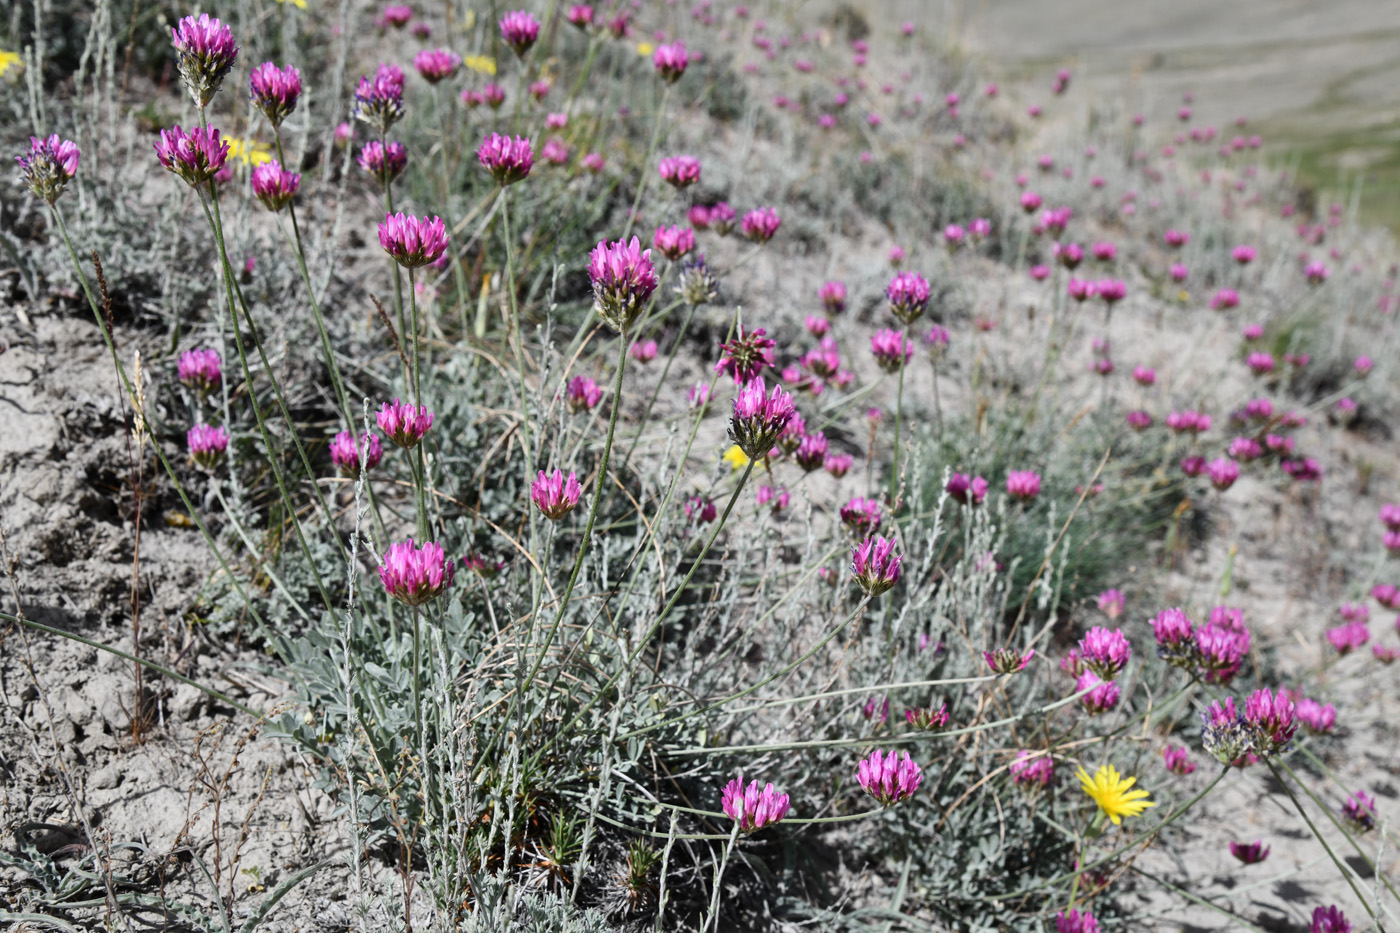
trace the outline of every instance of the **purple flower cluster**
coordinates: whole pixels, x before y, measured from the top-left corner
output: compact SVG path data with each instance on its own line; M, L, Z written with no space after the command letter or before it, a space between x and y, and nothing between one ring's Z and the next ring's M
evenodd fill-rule
M219 89L223 80L233 68L239 49L228 26L202 13L198 18L188 16L181 18L171 32L178 59L178 69L184 84L198 108L205 108Z
M178 378L186 386L194 390L202 397L217 389L221 383L221 362L218 352L212 349L193 349L182 354L177 365Z
M540 23L527 11L513 11L505 14L499 23L502 38L519 57L523 57L539 38Z
M741 323L736 328L735 337L720 346L721 354L720 359L715 368L717 372L729 372L736 385L750 382L761 374L765 369L774 367L776 342L768 337L764 328L757 328L746 333Z
M357 442L355 435L348 431L340 431L331 442L329 448L332 461L341 475L349 477L359 476L361 468L361 451L364 453L364 468L367 472L379 464L383 455L382 443L376 434L365 432Z
M405 77L401 69L394 64L380 64L374 77L362 76L356 88L352 112L354 119L369 124L382 136L404 115L403 97Z
M913 795L921 783L923 775L920 766L912 760L907 751L901 759L895 751L883 753L876 748L868 757L859 763L856 777L862 788L885 808Z
M628 244L621 241L599 243L591 253L588 271L594 295L594 309L603 320L620 333L624 334L636 320L658 284L651 258L651 250L641 250L639 239L634 236Z
M431 428L435 416L424 406L416 407L410 403L395 398L392 403L385 402L377 416L377 425L394 444L405 449L409 449L417 445Z
M760 460L768 454L796 411L792 396L775 383L770 394L763 379L760 375L740 389L733 403L733 412L730 424L730 437L751 460Z
M422 50L414 57L414 67L423 78L432 84L436 84L455 75L461 65L461 58L449 50L443 49Z
M770 782L761 791L756 779L745 788L741 774L722 789L722 808L725 814L737 823L741 832L750 833L781 820L787 815L790 806L789 795L778 793Z
M290 204L299 187L301 176L296 173L285 171L277 160L272 160L254 167L251 174L251 187L255 196L271 211L278 212Z
M877 596L891 589L899 579L902 555L895 553L895 541L875 535L854 546L852 550L852 572L856 581L869 596Z
M250 79L250 98L255 107L265 115L274 128L278 127L295 108L302 90L302 84L299 69L291 65L280 68L272 62L266 62L253 69Z
M781 218L774 208L765 206L749 211L743 216L740 226L745 237L756 243L766 243L775 235L781 224Z
M678 42L670 44L662 44L657 47L653 55L653 64L658 76L667 83L674 83L681 78L689 65L689 58L683 43Z
M366 143L356 159L360 168L372 175L383 185L390 183L404 171L407 161L407 151L402 143L392 140L385 142L376 140Z
M1053 781L1055 772L1053 759L1047 754L1040 754L1027 749L1022 749L1008 767L1013 782L1019 785L1044 788L1050 786Z
M447 247L447 234L444 222L440 217L424 218L399 213L394 215L387 214L384 221L379 226L379 240L382 247L400 264L411 269L434 263L442 256Z
M885 289L891 312L906 325L910 325L924 314L931 296L930 288L927 280L917 273L908 271L896 274Z
M566 480L560 469L556 468L551 475L539 470L537 477L531 484L531 498L538 509L550 520L557 521L569 513L578 503L582 490L575 473L571 471Z
M25 183L32 193L51 205L55 203L69 181L75 176L81 154L77 145L54 134L46 138L30 137L30 150L26 154L16 157Z
M479 162L502 187L521 181L529 175L534 161L532 145L529 139L517 136L513 139L508 136L492 133L482 142L477 151Z
M200 467L206 470L212 470L224 456L230 439L228 430L222 426L214 427L204 424L196 424L187 431L187 445L192 460Z
M380 578L388 595L409 606L420 606L441 595L452 583L454 561L446 561L443 547L435 542L426 542L419 548L411 538L406 541L392 544L384 555L379 567Z
M219 131L196 127L187 133L177 124L172 129L160 131L160 140L154 146L160 163L169 171L179 176L191 186L198 186L207 182L223 169L227 158L229 146L227 142L220 139Z
M879 331L870 338L872 352L879 367L887 372L898 372L911 357L914 351L914 342L905 338L903 331L886 329Z

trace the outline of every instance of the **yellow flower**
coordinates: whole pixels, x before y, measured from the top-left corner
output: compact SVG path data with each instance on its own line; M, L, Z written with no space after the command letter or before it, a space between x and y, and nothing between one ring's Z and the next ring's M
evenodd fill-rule
M637 53L642 56L649 56L653 54L655 50L655 46L651 43L647 42L644 42L637 44L636 49Z
M724 461L730 463L734 470L738 470L748 465L750 461L746 454L736 445L732 445L724 454L722 458Z
M0 76L2 76L11 68L22 63L21 56L16 53L0 50Z
M269 145L252 140L233 137L227 137L229 148L228 158L241 160L245 165L256 167L273 160Z
M288 2L298 8L303 10L307 9L307 5L306 0L277 0L278 3L283 3Z
M1135 777L1123 778L1112 764L1100 766L1092 778L1080 767L1077 774L1084 790L1115 825L1120 825L1122 816L1136 816L1156 804L1145 799L1150 795L1143 789L1130 790L1136 781Z
M495 60L491 56L475 55L470 55L463 58L463 64L470 70L480 73L494 76L497 72L497 66Z

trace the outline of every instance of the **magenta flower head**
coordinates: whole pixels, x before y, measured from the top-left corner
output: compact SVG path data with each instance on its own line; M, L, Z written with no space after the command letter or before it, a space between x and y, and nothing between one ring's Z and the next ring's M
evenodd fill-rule
M347 431L341 431L332 439L329 449L332 461L341 475L349 477L357 476L360 472L362 450L364 454L364 468L367 472L379 464L383 455L383 448L378 436L372 433L364 433L357 442L355 435Z
M711 229L721 236L728 236L733 230L737 221L737 214L727 202L721 201L710 206L709 213L709 224Z
M204 424L196 424L187 431L187 443L190 455L196 465L207 471L213 469L225 455L229 441L229 432L222 426L214 427Z
M379 239L382 247L400 264L411 269L434 263L442 256L447 247L447 235L444 222L439 217L423 218L398 213L393 215L386 214L385 221L379 225Z
M866 539L852 548L852 572L856 581L869 596L877 596L891 589L899 579L902 555L894 553L895 544L893 540L876 535Z
M1039 195L1032 191L1026 191L1020 197L1020 204L1024 212L1028 214L1032 214L1041 207L1043 200Z
M204 397L221 385L221 361L216 349L193 349L182 354L177 366L178 377L182 383Z
M1236 708L1233 697L1227 697L1223 703L1215 700L1207 710L1202 712L1202 742L1204 750L1222 764L1230 765L1251 750L1251 736Z
M1024 655L1011 648L1003 648L993 651L983 652L984 659L993 673L999 675L1013 674L1023 670L1036 653L1034 649L1028 649Z
M217 129L212 130L196 127L187 133L177 124L172 129L160 131L160 141L155 144L158 159L167 170L179 176L191 186L198 186L207 182L223 169L228 153L228 143L221 140Z
M1310 698L1300 698L1295 705L1295 713L1300 723L1311 733L1320 734L1331 732L1335 725L1338 712L1332 704L1322 704Z
M1316 907L1313 913L1309 933L1352 933L1352 926L1345 916L1336 906L1332 905L1327 907Z
M408 157L406 148L398 141L390 140L385 143L378 140L367 142L360 151L357 161L360 168L375 177L381 185L393 182L405 169Z
M403 95L405 79L402 70L393 64L380 64L374 77L362 76L356 88L352 110L353 118L374 127L381 136L404 115Z
M765 206L747 212L742 219L741 224L742 231L746 238L757 243L766 243L775 235L781 224L781 218L774 208Z
M523 57L536 42L539 35L540 25L531 14L525 11L514 11L506 13L499 23L502 38L515 52L519 57Z
M1244 245L1233 247L1232 253L1232 257L1235 262L1241 265L1247 265L1255 259L1256 255L1256 250L1252 246Z
M646 363L655 359L658 351L658 343L654 340L647 340L633 343L630 352L633 359L640 363Z
M838 315L845 309L847 298L847 289L844 283L839 281L828 281L822 285L819 291L819 297L828 315Z
M1326 637L1339 654L1345 655L1365 645L1370 639L1370 634L1366 622L1354 621L1327 630Z
M1194 665L1196 656L1194 624L1179 607L1165 610L1157 615L1151 622L1158 646L1158 655L1174 666L1188 667Z
M590 411L598 405L603 396L603 390L593 379L582 376L571 378L566 387L565 399L568 406L572 412Z
M285 171L277 160L271 160L253 168L251 175L251 186L254 194L270 211L279 212L290 203L298 189L301 176L296 173Z
M274 127L279 127L283 121L295 108L302 90L300 71L291 64L279 69L273 62L266 62L253 69L250 79L250 98L255 107L264 114Z
M1382 505L1378 513L1378 519L1389 531L1400 531L1400 504L1386 502Z
M1212 484L1217 490L1222 491L1229 489L1239 477L1239 467L1233 460L1218 458L1208 463L1207 472Z
M1309 284L1315 285L1319 285L1326 281L1330 273L1326 265L1320 261L1315 261L1307 264L1304 270L1304 274Z
M171 31L178 58L178 69L186 88L199 109L206 107L234 65L239 49L234 40L231 30L217 19L212 19L205 13L198 17L184 16Z
M937 708L929 707L911 708L906 710L906 720L908 724L921 730L928 731L940 728L947 724L949 715L945 704ZM926 634L921 637L921 644L928 638Z
M1067 914L1062 911L1057 914L1056 921L1055 933L1099 933L1100 927L1098 922L1088 910L1081 912L1076 909L1071 909ZM1063 85L1057 85L1056 93L1063 93ZM1085 878L1090 873L1085 872Z
M961 473L953 473L947 482L945 489L953 499L963 505L978 506L984 501L989 485L984 478Z
M391 4L384 7L377 22L382 27L391 26L397 29L403 28L413 17L412 8L406 5L398 4Z
M817 432L803 435L792 455L795 462L806 472L812 472L823 467L828 453L829 443L823 432Z
M1294 705L1281 688L1274 695L1267 689L1261 689L1250 695L1245 704L1244 720L1247 731L1251 734L1252 751L1261 757L1272 757L1287 747L1298 729Z
M414 67L425 80L432 84L438 83L455 75L461 65L461 58L450 50L442 49L420 51L414 58Z
M1092 282L1071 277L1067 285L1067 293L1069 297L1079 302L1083 302L1095 296L1097 286Z
M886 291L886 296L890 303L891 312L907 326L922 316L926 309L931 296L929 284L920 274L910 271L896 274L888 285Z
M538 509L550 520L557 521L569 513L578 503L582 491L576 475L571 471L566 480L560 469L556 468L551 475L539 470L536 480L531 484L531 498Z
M657 47L653 55L653 62L657 75L669 84L678 81L685 71L689 63L689 59L683 43L678 42L670 44L662 44Z
M1210 302L1210 307L1214 310L1228 310L1237 307L1239 303L1239 295L1234 289L1224 288L1218 291L1212 298Z
M1006 482L1007 493L1012 497L1024 502L1028 502L1034 499L1039 495L1041 486L1041 476L1034 471L1009 471Z
M408 450L417 445L431 428L435 416L424 406L416 407L411 404L395 398L392 403L385 402L377 416L377 425L395 445Z
M1082 262L1084 255L1083 249L1076 243L1070 243L1062 247L1056 244L1056 257L1061 265L1072 270L1078 267Z
M1085 665L1105 681L1112 681L1121 671L1131 656L1131 647L1126 637L1120 629L1109 629L1097 626L1090 629L1079 643L1082 658Z
M68 140L61 140L57 134L45 138L31 137L30 148L26 155L17 156L24 182L33 194L51 205L55 203L69 181L75 176L80 157L80 151L76 144Z
M914 349L914 341L906 339L902 331L884 329L871 336L871 349L878 366L886 372L898 372L912 356Z
M790 806L789 795L778 793L770 782L761 791L757 781L753 781L745 788L741 774L722 789L722 808L725 814L736 822L741 832L750 833L780 821L787 815Z
M655 248L672 261L678 261L693 249L695 245L694 231L688 227L674 226L668 227L662 226L655 229L653 244Z
M392 544L384 555L379 567L380 578L389 596L411 607L421 606L443 594L452 585L454 561L446 561L443 548L435 542L427 542L418 548L411 537L406 541Z
M862 708L862 715L864 719L874 721L877 725L885 723L889 716L889 697L874 696L869 698Z
M1343 814L1354 827L1364 831L1374 828L1375 822L1376 803L1374 798L1362 790L1357 790L1349 796L1343 807Z
M769 454L782 432L796 412L792 396L775 383L770 394L761 375L740 389L733 403L733 412L730 424L730 438L752 460L760 460Z
M1111 306L1126 297L1126 287L1124 281L1112 279L1103 279L1094 284L1095 294L1108 305Z
M834 453L827 456L823 465L825 470L835 478L839 479L845 476L853 462L852 456L848 454Z
M1188 267L1180 263L1174 263L1170 268L1170 275L1174 282L1181 283L1185 281L1189 275Z
M839 515L843 524L859 537L867 537L879 530L883 518L881 505L878 500L856 497L840 508Z
M1165 232L1164 239L1167 245L1172 248L1180 248L1186 245L1190 239L1189 233L1172 229Z
M567 15L568 21L578 29L584 30L594 22L595 12L593 6L586 4L575 4L570 6Z
M1012 780L1016 784L1029 787L1048 787L1054 782L1054 760L1047 754L1037 754L1028 749L1022 749L1008 767Z
M625 334L637 318L658 284L651 258L651 250L641 250L639 239L634 236L628 244L621 241L599 243L590 254L589 273L594 295L594 308L599 317L621 334Z
M1084 670L1077 679L1075 692L1089 691L1081 697L1081 702L1090 715L1098 715L1110 711L1116 707L1121 695L1121 690L1115 680L1103 680L1091 670Z
M884 807L888 807L912 796L921 784L923 775L919 766L906 751L901 759L896 751L883 753L877 748L866 758L860 761L856 775L861 787Z
M479 162L502 187L521 181L529 175L534 160L531 140L521 137L511 137L493 133L482 142L477 151Z
M1125 607L1126 602L1124 594L1118 589L1107 589L1096 596L1096 604L1098 609L1106 614L1112 621L1120 617Z
M1169 745L1163 751L1163 759L1165 767L1173 773L1184 776L1193 773L1196 769L1196 764L1191 760L1188 752L1183 746Z
M746 333L741 325L737 325L735 336L728 342L721 344L721 357L715 368L717 372L729 372L737 386L756 379L765 369L775 366L775 341L767 337L764 327Z
M1229 850L1232 856L1245 865L1256 864L1265 860L1270 852L1270 848L1259 841L1252 843L1244 843L1231 840L1229 844Z

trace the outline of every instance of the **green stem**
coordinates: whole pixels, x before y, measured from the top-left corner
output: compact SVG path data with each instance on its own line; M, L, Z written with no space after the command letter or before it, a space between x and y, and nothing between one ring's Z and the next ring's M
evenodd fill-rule
M568 607L568 603L587 553L607 477L607 470L613 444L620 403L622 379L628 353L628 346L625 335L619 335L619 350L616 376L608 429L602 458L598 471L588 517L585 528L571 572L550 630L538 653L532 668L517 694L515 706L519 704L525 691L533 682L559 629Z
M1367 912L1373 922L1377 920L1376 914L1353 880L1352 875L1314 824L1271 760L1264 759L1275 779L1279 783L1312 834L1318 840Z
M900 443L902 416L902 401L904 386L905 365L900 365L894 440L889 496L888 501L892 514L898 510L898 503L897 498L899 478L899 465ZM901 333L901 340L905 339Z
M335 361L333 349L306 262L303 243L299 230L295 205L288 203L288 214L291 222L293 251L307 292L331 380L347 426L353 437L355 421L353 409L349 405L348 398L338 366ZM285 158L279 130L274 137L280 163L285 169Z
M263 351L247 307L235 294L234 274L227 254L219 215L215 184L212 179L208 183L213 209L213 214L201 196L200 200L215 237L223 268L232 328L249 398L274 478L304 556L308 563L325 606L329 609L334 606L312 555L276 453L271 434L258 401L238 319L238 307L241 303L251 336L281 402L281 394ZM283 404L282 413L299 451L301 447L289 414ZM333 521L329 507L313 482L313 487L329 521ZM314 477L303 450L302 455L309 476Z

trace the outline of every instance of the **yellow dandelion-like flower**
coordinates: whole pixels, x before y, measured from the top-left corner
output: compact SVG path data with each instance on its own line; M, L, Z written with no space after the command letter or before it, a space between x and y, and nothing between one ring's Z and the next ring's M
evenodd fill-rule
M494 76L497 72L497 67L495 59L489 56L477 55L471 55L464 57L463 62L464 66L470 70L479 73Z
M730 463L733 469L737 471L747 466L750 461L746 454L736 445L732 445L724 454L722 458L724 461Z
M22 63L22 57L17 53L0 50L0 76L2 76L13 67Z
M307 4L306 0L277 0L278 4L285 3L289 3L299 9L303 10L307 9Z
M229 148L228 158L241 160L244 165L255 167L273 160L270 147L266 144L253 140L234 137L227 137Z
M1189 302L1190 298L1189 292L1183 289L1178 292L1178 300L1183 303Z
M636 52L641 56L649 56L653 54L655 50L655 46L651 43L647 42L643 42L636 45Z
M1138 816L1146 809L1157 804L1146 799L1150 793L1142 789L1130 790L1136 781L1135 777L1123 777L1112 764L1100 766L1092 778L1081 766L1078 770L1077 775L1086 794L1093 798L1100 808L1111 820L1113 824L1120 825L1122 816Z

